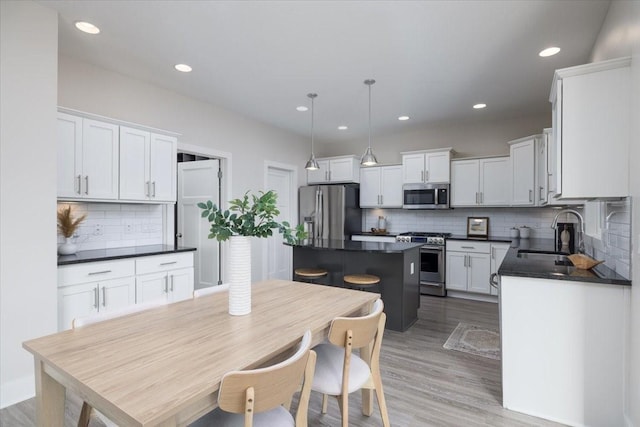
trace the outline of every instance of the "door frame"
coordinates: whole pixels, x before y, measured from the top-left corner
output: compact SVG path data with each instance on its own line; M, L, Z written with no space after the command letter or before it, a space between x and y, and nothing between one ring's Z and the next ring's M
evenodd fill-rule
M201 146L178 142L177 149L177 153L184 153L207 157L219 160L222 173L222 182L220 194L221 206L222 209L227 209L228 205L228 201L232 192L232 153ZM163 211L163 218L165 230L164 235L164 244L173 246L176 230L174 229L175 217L173 204L165 204ZM221 261L222 273L220 279L223 283L228 281L228 273L225 267L227 262L227 244L221 244ZM176 169L176 180L177 178L177 167Z
M298 167L295 165L268 160L264 160L264 169L263 190L267 191L268 176L269 168L280 169L291 173L290 198L292 202L290 208L290 219L291 226L297 225L297 218L298 214L297 210L298 202ZM266 280L268 273L268 244L265 238L262 247L262 267L262 277Z

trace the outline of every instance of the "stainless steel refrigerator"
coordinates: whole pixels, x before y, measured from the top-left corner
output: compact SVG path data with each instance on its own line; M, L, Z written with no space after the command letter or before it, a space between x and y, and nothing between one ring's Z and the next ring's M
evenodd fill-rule
M299 223L304 225L306 230L309 234L309 238L322 239L350 240L352 234L361 232L362 222L362 214L359 205L359 184L334 184L328 185L302 186L299 190Z

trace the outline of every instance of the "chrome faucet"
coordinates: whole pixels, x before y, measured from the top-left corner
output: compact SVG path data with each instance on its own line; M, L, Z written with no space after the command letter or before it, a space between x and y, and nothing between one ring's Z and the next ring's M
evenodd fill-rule
M573 209L563 209L557 213L552 223L551 228L555 229L557 226L558 219L561 214L569 214L569 213L573 214L578 218L580 227L578 239L578 253L585 253L584 240L584 232L585 232L583 216L577 211Z

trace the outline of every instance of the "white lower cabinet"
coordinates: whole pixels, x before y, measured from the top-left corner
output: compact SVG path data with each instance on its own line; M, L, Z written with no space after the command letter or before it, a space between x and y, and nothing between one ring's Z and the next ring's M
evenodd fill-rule
M93 262L62 266L58 267L58 330L70 329L73 319L158 299L163 299L169 302L176 302L192 297L194 287L193 252L130 258L115 261Z
M448 241L446 248L446 289L451 290L462 291L486 294L490 294L491 288L489 283L491 263L490 256L491 249L489 242L459 241Z

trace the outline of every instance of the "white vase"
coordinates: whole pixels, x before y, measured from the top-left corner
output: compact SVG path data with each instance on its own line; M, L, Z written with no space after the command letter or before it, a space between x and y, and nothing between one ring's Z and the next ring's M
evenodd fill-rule
M229 240L229 256L230 260L229 265L229 314L234 315L245 315L251 313L251 238L246 236L231 236Z
M62 243L58 248L58 253L61 255L71 255L76 253L77 249L77 245L74 243L72 238L65 238L65 243Z

